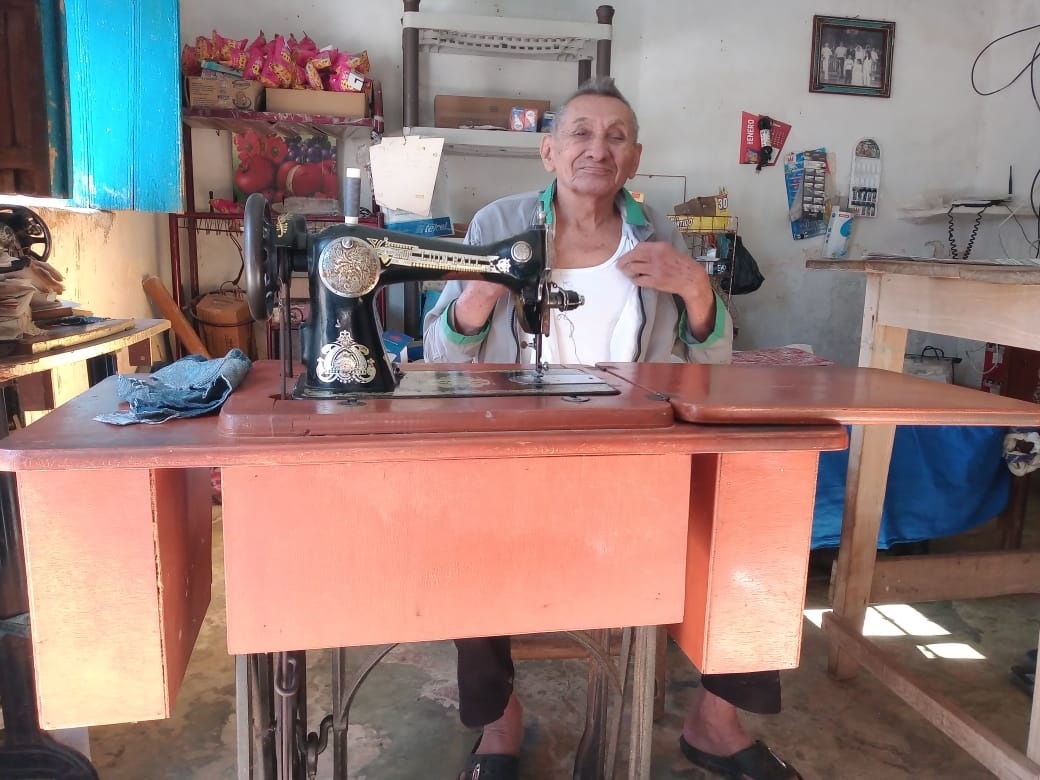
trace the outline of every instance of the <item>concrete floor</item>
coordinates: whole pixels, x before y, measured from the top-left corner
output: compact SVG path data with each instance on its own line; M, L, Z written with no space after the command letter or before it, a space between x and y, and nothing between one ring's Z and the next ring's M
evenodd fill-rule
M784 713L774 717L746 716L747 728L795 765L806 778L888 779L955 778L963 780L992 777L985 769L865 673L846 683L835 683L826 674L826 644L819 628L806 618L801 667L784 673ZM1007 672L1028 647L1035 647L1040 626L1040 597L1018 596L967 602L946 602L872 611L869 629L885 633L879 644L894 651L913 669L927 672L931 684L1014 746L1025 746L1030 699L1008 682ZM447 642L401 646L376 668L356 700L350 728L350 778L357 780L447 780L454 778L476 735L458 724L453 646ZM162 721L91 728L91 755L103 780L181 779L218 780L235 777L233 662L222 643L224 598L218 575L213 600L172 718ZM527 712L527 736L521 775L525 780L566 778L584 719L585 664L577 661L533 662L519 663L517 684ZM699 676L674 645L669 647L667 712L656 726L651 779L707 776L682 763L676 743L685 707ZM328 653L309 653L311 729L329 709ZM944 549L993 549L992 523L962 537L933 544ZM1040 547L1040 480L1035 480L1025 547ZM826 573L812 571L807 604L811 618L826 604ZM959 642L976 657L952 660L921 648ZM219 510L215 514L215 560L221 564ZM318 778L331 778L331 757L321 756Z

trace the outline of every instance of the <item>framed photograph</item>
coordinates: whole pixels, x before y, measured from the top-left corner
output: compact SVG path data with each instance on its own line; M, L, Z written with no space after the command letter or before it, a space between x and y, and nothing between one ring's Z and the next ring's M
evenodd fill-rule
M813 19L813 34L810 73L810 92L832 93L886 98L890 97L895 26L894 22L815 15Z

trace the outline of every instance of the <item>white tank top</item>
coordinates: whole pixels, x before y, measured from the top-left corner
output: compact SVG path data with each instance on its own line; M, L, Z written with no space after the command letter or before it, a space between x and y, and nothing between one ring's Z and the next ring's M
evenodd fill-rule
M617 266L618 259L638 243L628 224L623 222L619 245L611 257L599 265L585 268L551 270L551 279L562 288L572 290L584 296L586 303L570 312L551 311L550 333L543 341L543 360L555 364L577 364L588 365L611 360L632 360L636 350L639 325L638 308L638 288ZM527 362L534 362L533 347L525 357Z

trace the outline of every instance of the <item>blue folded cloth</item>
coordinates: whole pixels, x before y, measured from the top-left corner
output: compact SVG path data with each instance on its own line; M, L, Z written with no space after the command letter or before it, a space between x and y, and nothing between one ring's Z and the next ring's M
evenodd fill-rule
M149 375L119 375L117 382L117 394L120 400L128 402L131 409L98 415L94 420L119 425L138 423L161 423L171 419L200 416L217 410L244 378L252 365L251 361L240 349L232 348L224 358L207 359L199 355L189 355Z

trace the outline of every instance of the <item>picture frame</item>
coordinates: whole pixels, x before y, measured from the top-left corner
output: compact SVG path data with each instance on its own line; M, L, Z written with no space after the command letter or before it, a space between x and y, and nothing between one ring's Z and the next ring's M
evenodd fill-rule
M813 18L813 28L810 70L810 92L889 98L891 92L893 55L895 38L895 22L816 15Z

